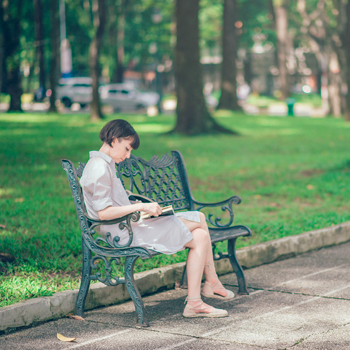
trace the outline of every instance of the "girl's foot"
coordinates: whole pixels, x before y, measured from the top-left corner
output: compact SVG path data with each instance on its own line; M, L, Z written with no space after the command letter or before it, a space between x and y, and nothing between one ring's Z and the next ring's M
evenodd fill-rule
M206 280L205 284L202 289L201 294L209 298L225 299L228 300L234 298L234 293L231 291L224 288L217 275L215 270L215 266L214 263L210 263L212 264L206 264L204 270Z
M228 316L228 314L226 310L221 309L217 309L213 307L206 304L202 301L200 296L196 297L187 297L185 301L187 304L184 310L183 315L185 317L193 318L196 317L207 317L211 318L218 317L224 317Z
M202 289L201 294L206 297L210 298L223 299L227 300L231 299L235 296L233 292L224 288L219 280L217 276L216 277L216 281L213 283L206 281Z

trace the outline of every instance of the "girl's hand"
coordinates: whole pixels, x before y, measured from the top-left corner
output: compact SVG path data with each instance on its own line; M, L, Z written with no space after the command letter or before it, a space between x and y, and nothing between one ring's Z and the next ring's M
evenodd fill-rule
M143 203L143 207L142 211L150 215L151 216L158 217L162 212L162 210L158 203L154 202L152 203Z

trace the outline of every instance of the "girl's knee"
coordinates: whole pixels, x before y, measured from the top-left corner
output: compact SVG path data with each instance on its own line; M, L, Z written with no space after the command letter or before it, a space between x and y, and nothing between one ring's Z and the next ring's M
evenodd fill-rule
M200 219L200 220L203 224L203 222L206 223L206 218L204 213L200 212L199 211Z
M205 214L201 212L199 212L200 217L201 227L206 230L208 230L208 227Z
M200 241L204 241L210 239L210 237L207 231L201 228L197 228L192 232L194 239L196 239Z
M202 241L200 242L204 242L207 243L211 241L210 238L209 232L206 230L201 228L197 230L199 234L198 235L199 237L198 238Z

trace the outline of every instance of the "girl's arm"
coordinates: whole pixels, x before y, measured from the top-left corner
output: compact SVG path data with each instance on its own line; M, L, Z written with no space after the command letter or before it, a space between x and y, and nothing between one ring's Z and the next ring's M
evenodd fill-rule
M116 207L110 206L98 212L99 220L109 220L121 217L129 214L136 211L141 211L149 214L156 217L160 215L162 211L158 203L154 202L150 203L139 203L120 207Z

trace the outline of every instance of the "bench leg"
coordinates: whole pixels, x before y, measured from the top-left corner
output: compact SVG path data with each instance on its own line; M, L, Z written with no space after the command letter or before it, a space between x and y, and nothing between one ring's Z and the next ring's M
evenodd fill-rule
M82 277L80 287L76 301L74 314L83 317L84 315L84 311L85 301L88 293L90 282L90 278L91 268L90 264L91 256L91 252L84 241L82 243L83 262L82 271Z
M187 265L185 265L183 272L181 281L180 286L181 289L186 289L188 288L187 277Z
M125 278L126 286L128 290L129 294L132 299L134 303L137 319L137 326L149 327L149 324L146 318L146 314L143 302L141 296L137 287L134 280L133 273L134 266L136 259L137 261L138 256L130 256L125 258L125 274L124 272Z
M228 240L228 249L229 259L232 266L237 277L239 289L238 294L249 294L249 292L247 291L245 279L244 275L243 270L237 259L235 250L235 246L237 238L233 238L235 239Z

